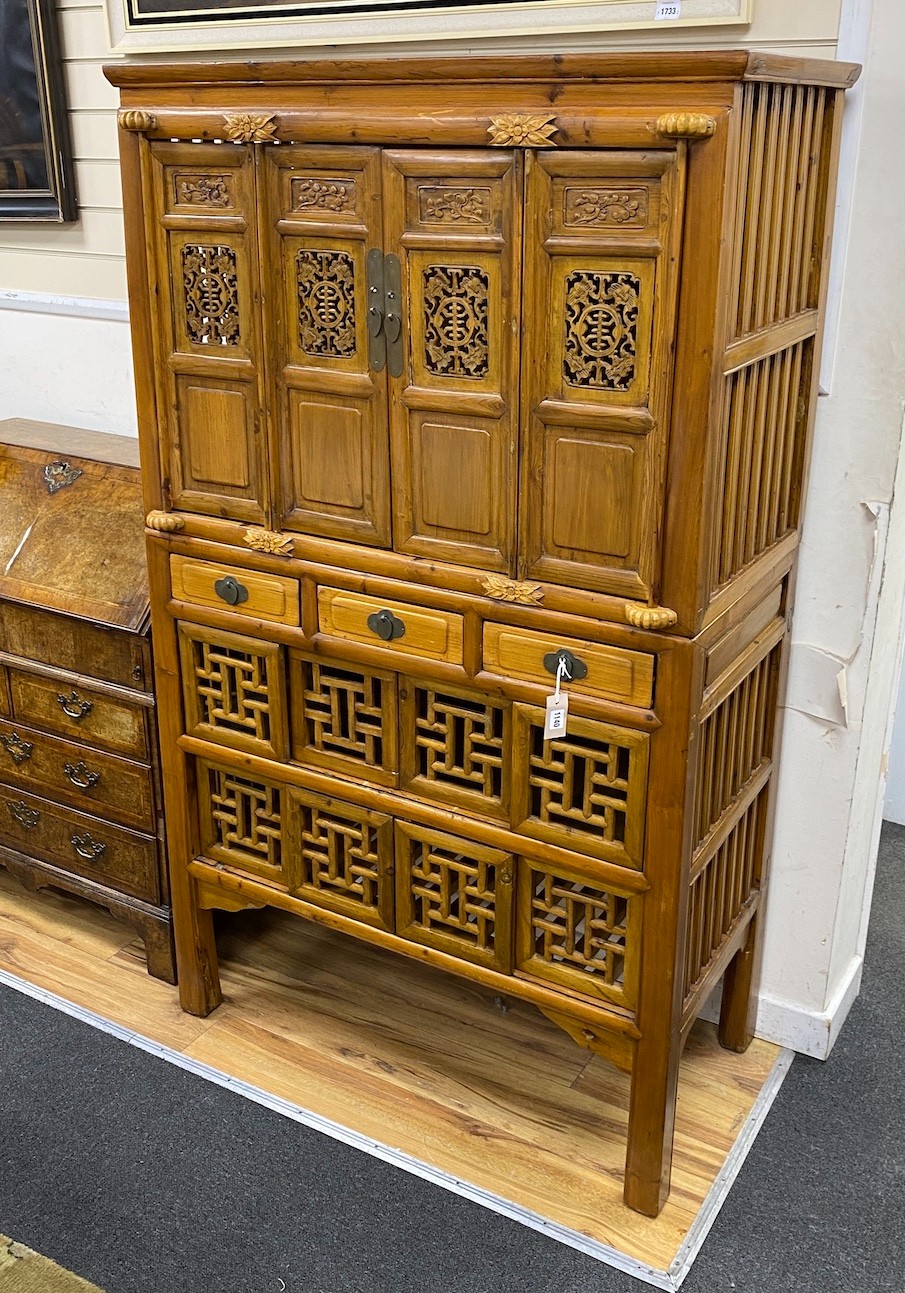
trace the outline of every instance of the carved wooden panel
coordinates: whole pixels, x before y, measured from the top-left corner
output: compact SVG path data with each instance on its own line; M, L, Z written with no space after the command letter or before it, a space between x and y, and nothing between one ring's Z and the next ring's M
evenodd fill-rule
M384 166L386 248L398 252L402 263L404 372L393 381L392 434L395 547L404 551L509 573L514 570L518 353L516 333L520 312L521 161L505 151L388 152Z
M533 233L526 250L525 346L539 361L523 365L521 575L647 600L657 584L665 477L671 356L681 212L676 206L681 188L676 152L592 152L547 153L528 157L526 225Z
M404 679L400 693L401 740L404 784L415 792L460 805L475 812L495 817L508 816L510 769L510 707L477 693L424 684L412 679Z
M270 375L275 422L273 467L278 476L279 528L384 546L390 543L390 512L386 375L369 368L366 254L381 245L381 191L379 153L372 148L292 145L266 151L260 181L268 213L263 251L268 281L281 285L270 300L273 363Z
M295 761L331 768L350 776L391 784L395 782L398 762L397 747L397 685L394 673L292 651L290 655L290 686L293 731L292 756Z
M543 739L544 711L520 705L515 707L516 732L513 774L513 819L517 830L536 838L632 867L642 867L649 737L645 734L569 715L566 735L547 741Z
M202 852L212 859L278 883L284 883L284 855L281 814L285 792L279 787L242 774L235 770L198 761L198 798Z
M511 854L420 826L396 822L396 877L397 933L409 939L506 973L511 970L514 860Z
M392 930L394 909L392 864L393 852L392 823L386 816L297 789L286 791L286 818L287 848L291 861L291 890L307 901L351 916L370 925Z
M286 707L281 648L275 644L183 623L179 626L181 662L187 733L252 753L284 759L288 749Z
M599 997L632 1008L636 1000L640 950L641 898L621 894L582 873L544 867L523 859L520 864L519 883L517 966L522 973L558 984L586 996Z
M159 404L167 420L161 436L162 475L169 488L168 506L258 523L266 522L269 494L263 438L262 389L258 258L253 229L255 221L254 165L251 150L227 145L152 142L154 208L146 212L148 238L152 248L152 295L158 302L163 361L157 373Z

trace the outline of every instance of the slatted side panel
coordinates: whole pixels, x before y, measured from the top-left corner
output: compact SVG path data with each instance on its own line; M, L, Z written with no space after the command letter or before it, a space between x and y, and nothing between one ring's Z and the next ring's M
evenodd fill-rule
M818 305L828 151L832 137L832 113L835 92L818 87L752 83L745 85L742 98L741 157L735 243L738 293L734 335L741 338Z
M809 421L808 399L811 382L814 341L812 337L733 372L726 378L723 406L723 438L725 457L721 510L717 526L712 575L713 587L720 587L799 525L804 457Z

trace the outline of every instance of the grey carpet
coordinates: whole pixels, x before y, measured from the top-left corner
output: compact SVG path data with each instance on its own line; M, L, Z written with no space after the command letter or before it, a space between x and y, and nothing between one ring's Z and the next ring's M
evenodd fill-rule
M582 1255L204 1081L5 987L0 1000L0 1228L113 1293L639 1293L647 1287ZM905 1288L905 988L905 828L885 827L862 994L828 1063L798 1059L684 1287L685 1293L887 1293Z

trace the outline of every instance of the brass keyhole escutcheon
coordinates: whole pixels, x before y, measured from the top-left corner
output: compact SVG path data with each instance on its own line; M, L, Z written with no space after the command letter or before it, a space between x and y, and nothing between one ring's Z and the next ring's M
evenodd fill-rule
M387 609L383 609L369 616L367 620L368 627L381 639L388 642L404 636L406 630L404 622Z

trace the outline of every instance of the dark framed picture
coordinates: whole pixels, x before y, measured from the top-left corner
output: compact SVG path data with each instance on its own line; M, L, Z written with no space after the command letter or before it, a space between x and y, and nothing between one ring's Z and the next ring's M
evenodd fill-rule
M0 0L0 220L71 221L77 219L77 209L54 0Z

